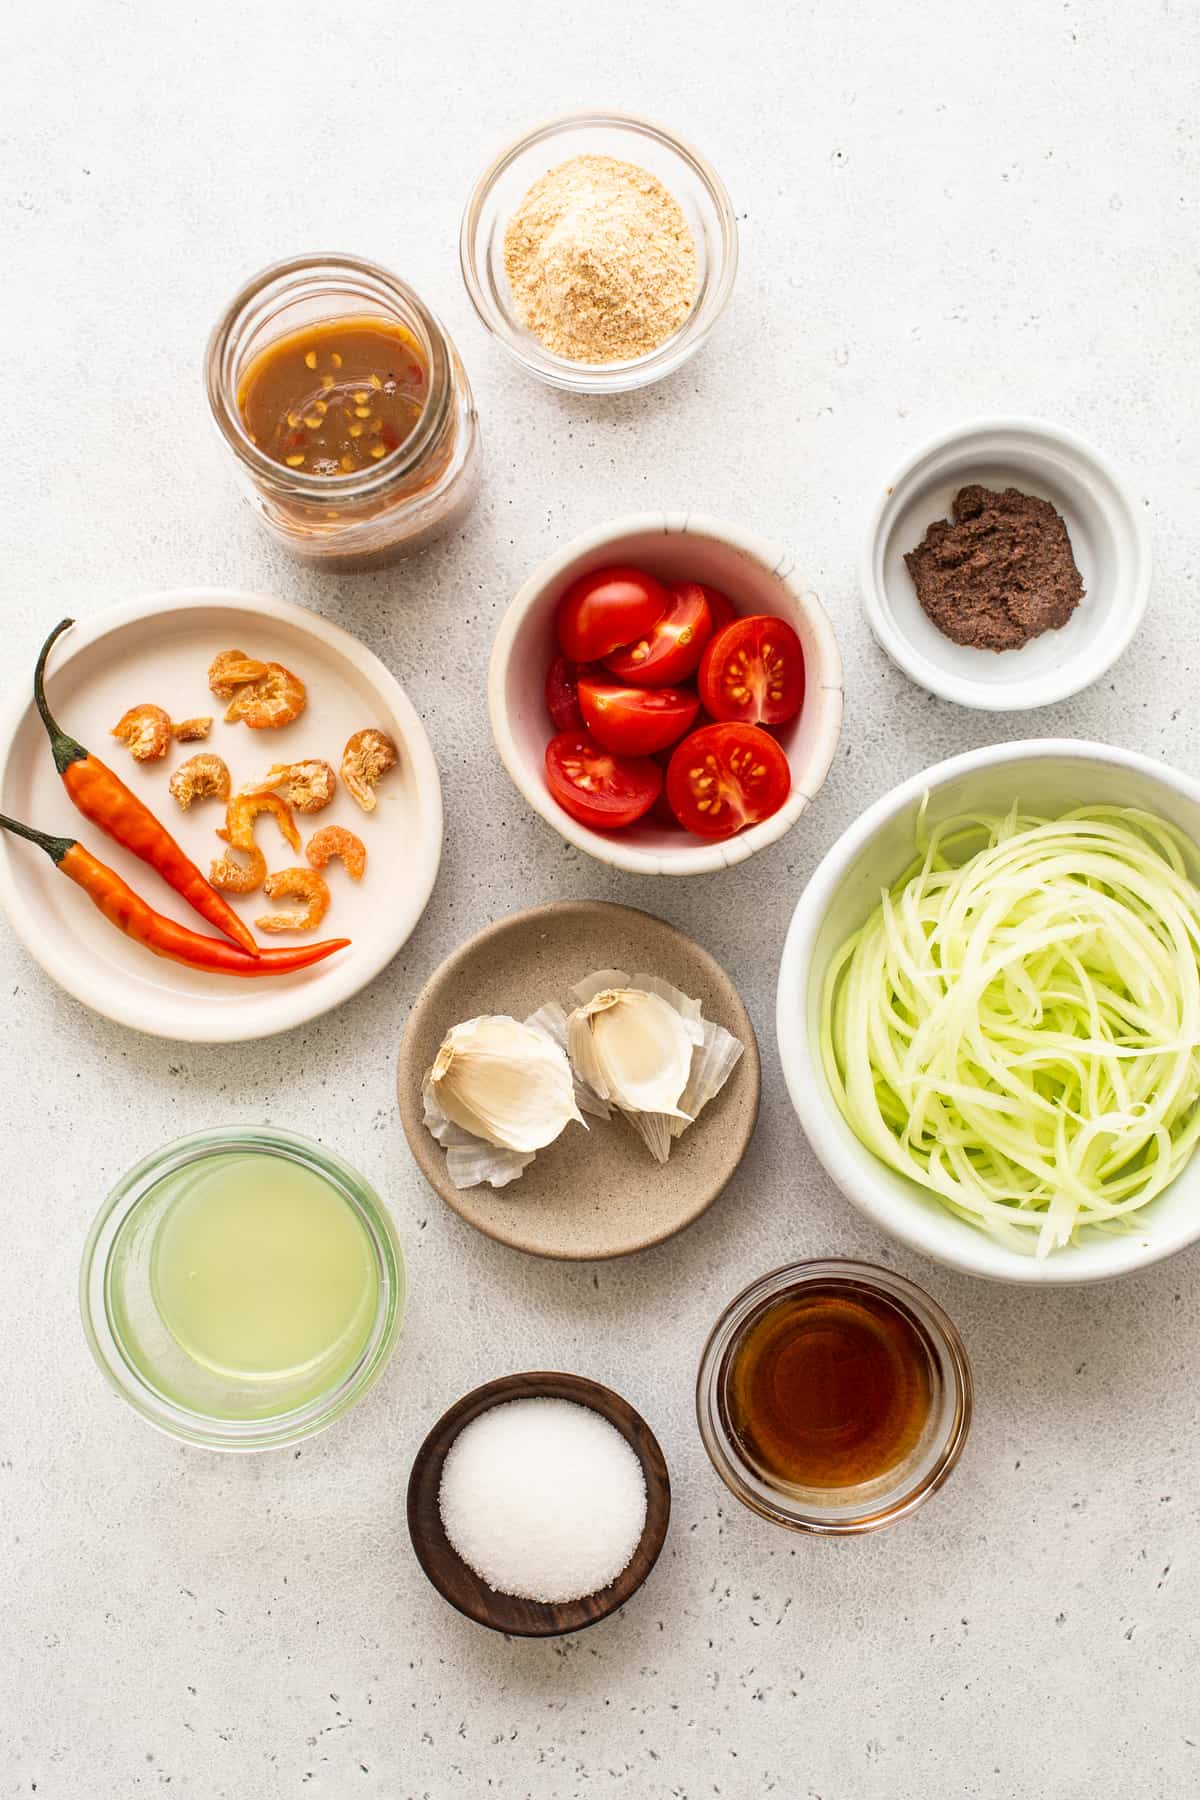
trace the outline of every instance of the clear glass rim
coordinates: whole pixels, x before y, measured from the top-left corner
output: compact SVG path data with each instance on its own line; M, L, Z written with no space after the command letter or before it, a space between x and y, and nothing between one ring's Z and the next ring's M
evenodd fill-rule
M176 1440L206 1448L237 1452L258 1451L294 1444L324 1429L366 1394L387 1364L402 1321L406 1298L406 1274L402 1248L385 1206L368 1182L337 1154L298 1134L269 1126L229 1126L195 1132L157 1148L121 1177L105 1199L88 1233L80 1266L79 1299L84 1334L95 1361L113 1389L147 1421ZM371 1332L355 1364L332 1389L287 1412L250 1420L223 1419L192 1411L161 1392L125 1352L108 1303L110 1259L122 1226L156 1184L176 1169L200 1158L233 1149L284 1153L331 1181L355 1210L370 1239L380 1275L378 1302Z
M451 405L453 385L452 363L445 332L436 316L404 280L370 259L339 252L305 254L273 263L250 278L229 302L210 335L205 355L205 385L212 415L223 439L263 486L285 497L345 505L348 499L370 498L417 469L442 433ZM230 366L237 327L256 304L277 287L283 295L291 283L300 286L304 277L319 277L322 271L365 277L383 289L418 322L425 339L422 348L428 359L429 393L423 411L404 440L373 469L330 476L285 468L261 451L246 433L236 401L236 373Z
M579 110L557 116L511 140L475 180L464 210L460 231L460 265L467 292L482 323L520 365L549 384L568 391L597 393L635 390L674 372L702 346L715 326L732 292L738 265L738 235L736 217L726 189L715 169L698 151L672 131L640 115L618 111ZM571 361L539 347L518 330L506 312L494 304L483 281L477 254L478 229L481 212L497 181L521 153L561 132L588 126L629 130L655 140L687 164L705 189L720 221L722 256L711 293L665 344L641 357L624 362L592 365Z
M973 1414L973 1380L965 1346L954 1323L926 1291L891 1269L850 1259L815 1258L784 1265L756 1279L734 1297L716 1320L702 1353L696 1383L697 1422L704 1447L719 1477L736 1498L759 1516L788 1529L819 1536L859 1535L881 1529L910 1515L944 1484L957 1462L967 1441ZM833 1517L780 1494L760 1492L747 1478L744 1465L722 1423L717 1393L726 1353L751 1316L784 1291L816 1282L848 1279L877 1290L912 1313L931 1340L952 1405L949 1427L929 1466L907 1490Z

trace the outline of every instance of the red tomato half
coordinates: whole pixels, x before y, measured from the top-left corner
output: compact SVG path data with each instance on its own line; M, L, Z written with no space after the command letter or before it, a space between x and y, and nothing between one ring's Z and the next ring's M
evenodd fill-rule
M669 608L645 636L605 659L605 666L622 681L645 687L674 685L694 674L714 628L705 589L694 583L671 584Z
M738 616L732 602L724 592L706 584L688 584L703 595L708 605L713 624L714 636Z
M793 717L801 709L805 688L805 665L799 637L786 621L765 615L738 618L711 640L703 656L699 677L699 691L705 707L715 720L778 726Z
M560 655L556 657L547 674L545 688L547 708L557 732L584 730L584 722L579 706L577 688L582 667Z
M699 709L699 700L693 691L668 687L652 689L624 686L587 676L581 679L578 686L579 703L586 727L603 747L625 756L647 756L674 743L692 727Z
M675 749L668 768L666 790L668 801L683 827L705 838L725 838L774 814L786 799L792 782L786 754L772 737L754 726L722 722L692 733Z
M567 732L552 739L546 748L545 767L549 792L561 807L581 823L600 830L614 830L632 824L651 808L663 788L662 770L649 758L619 757L607 752L586 732Z
M589 573L572 584L558 604L556 627L560 648L568 659L578 662L601 660L612 652L645 636L669 608L671 595L661 583L633 567L617 566Z

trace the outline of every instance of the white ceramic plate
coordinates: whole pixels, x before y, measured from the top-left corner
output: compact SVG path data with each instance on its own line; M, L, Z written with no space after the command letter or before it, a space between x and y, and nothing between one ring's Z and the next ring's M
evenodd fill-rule
M375 655L341 629L295 605L249 593L193 589L138 598L75 626L52 650L47 681L48 701L62 728L108 764L151 808L203 870L222 846L214 834L225 809L214 801L198 801L184 814L167 791L169 772L197 750L211 749L229 764L234 790L274 764L321 756L337 769L348 736L373 725L394 737L400 764L380 783L376 812L364 814L340 785L334 802L317 814L295 816L303 841L324 824L341 824L360 835L369 853L366 874L356 886L336 862L326 871L333 901L316 933L258 934L262 943L280 947L345 935L352 944L314 967L289 975L251 980L204 974L154 956L121 935L36 847L0 833L0 900L23 944L57 983L96 1012L149 1034L195 1042L233 1042L270 1036L330 1011L373 979L404 945L425 908L438 871L442 837L441 783L426 732L404 691ZM0 728L0 811L55 835L76 837L156 908L211 936L215 929L188 908L151 868L134 858L75 810L56 773L47 738L30 700L21 695ZM207 688L206 671L215 653L230 646L287 665L308 684L308 706L297 721L277 731L223 723L223 707ZM163 761L139 765L109 732L128 706L156 702L177 718L212 713L215 721L207 744L174 744ZM256 834L271 869L303 864L265 815ZM261 892L232 902L249 924L272 905Z

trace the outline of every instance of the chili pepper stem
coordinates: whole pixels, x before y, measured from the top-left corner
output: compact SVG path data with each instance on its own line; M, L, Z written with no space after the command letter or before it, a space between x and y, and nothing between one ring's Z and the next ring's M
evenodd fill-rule
M86 759L88 753L84 747L61 730L49 709L44 692L45 669L50 650L61 635L73 626L74 620L69 618L61 621L48 636L39 654L34 673L33 690L35 703L49 736L56 767L60 776L72 762Z
M46 852L56 864L60 863L74 845L75 840L50 836L4 815L0 815L0 827L26 839Z

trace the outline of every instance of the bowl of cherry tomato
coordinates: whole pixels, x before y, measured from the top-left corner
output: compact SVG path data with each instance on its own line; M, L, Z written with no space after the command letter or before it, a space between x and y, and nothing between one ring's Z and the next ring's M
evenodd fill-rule
M746 859L784 836L817 793L833 760L842 718L842 666L831 624L818 599L795 578L790 555L731 526L691 514L646 514L597 527L546 560L519 589L502 620L491 654L488 685L491 728L501 760L526 800L561 836L598 859L634 873L687 875L713 872Z

